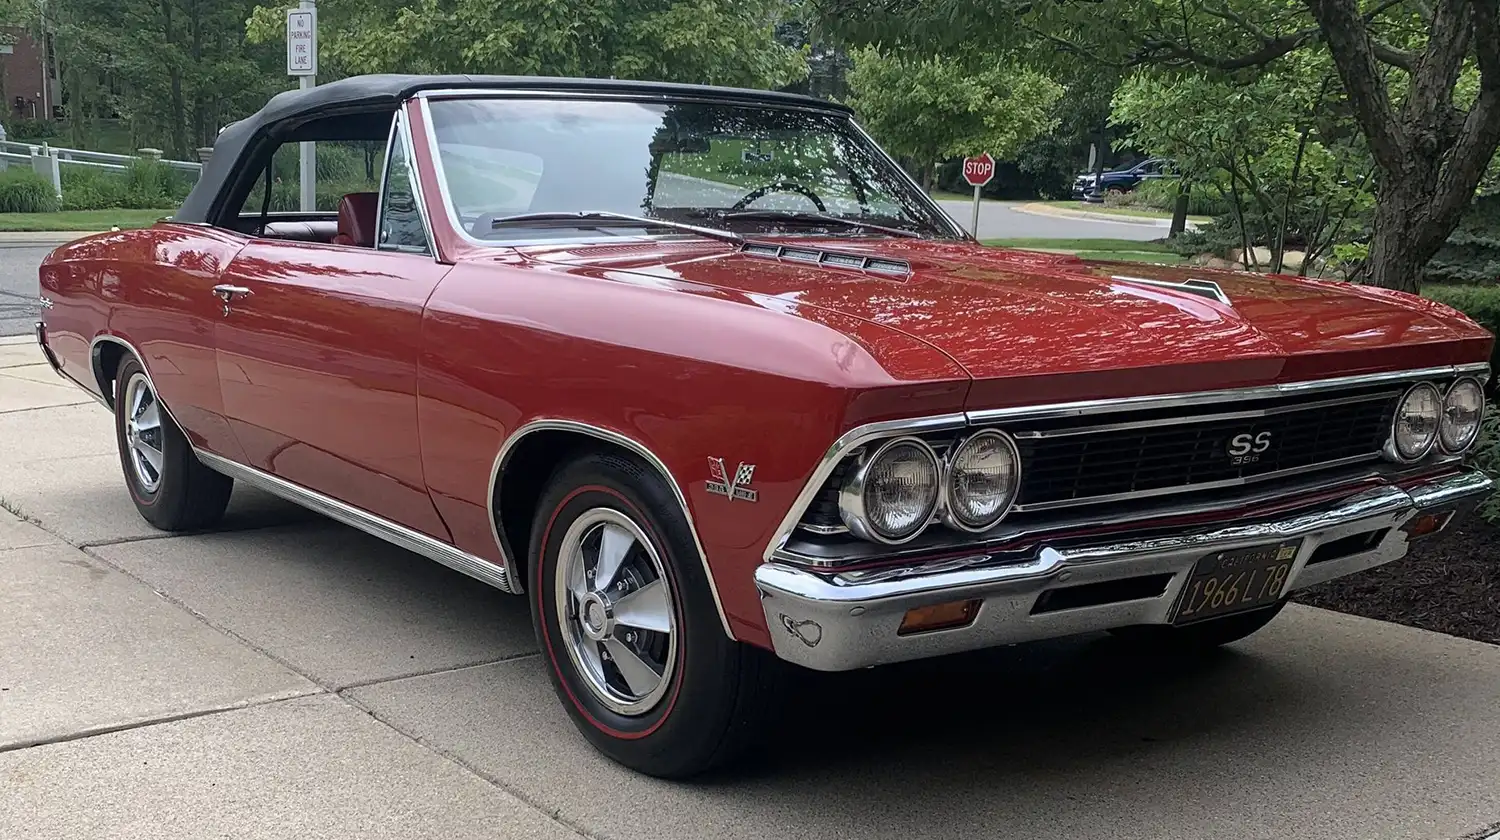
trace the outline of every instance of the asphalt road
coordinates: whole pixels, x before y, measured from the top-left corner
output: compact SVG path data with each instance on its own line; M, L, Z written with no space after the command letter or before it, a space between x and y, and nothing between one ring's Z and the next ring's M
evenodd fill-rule
M1003 238L1105 238L1147 241L1165 237L1168 232L1165 226L1149 222L1086 220L1022 212L1016 208L1027 202L1009 202L987 201L982 203L978 235L980 239ZM966 230L970 230L972 219L972 203L965 201L944 201L939 202L943 209Z
M40 262L53 246L40 246L0 247L0 336L25 334L30 332L40 310L38 300L39 294L37 268Z

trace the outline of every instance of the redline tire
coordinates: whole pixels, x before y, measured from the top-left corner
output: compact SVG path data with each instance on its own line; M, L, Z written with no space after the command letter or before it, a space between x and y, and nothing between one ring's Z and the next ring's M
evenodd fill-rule
M231 479L204 466L197 458L187 440L155 393L154 387L137 359L128 355L121 361L115 380L115 429L119 454L127 490L140 515L156 528L168 531L193 531L211 527L220 520L228 504L233 484Z
M766 651L731 641L724 633L692 536L673 495L654 471L634 459L608 453L589 453L561 467L551 478L538 504L531 535L528 590L539 647L559 699L581 733L599 751L620 764L652 776L680 780L735 761L760 739L780 705L780 691L785 665ZM675 647L669 657L659 631L636 637L629 653L660 650L660 659L641 653L647 664L667 663L659 690L641 693L609 656L637 625L627 625L611 610L654 582L646 571L652 559L659 561ZM615 589L602 593L590 588L603 575L604 531L592 538L588 528L619 525L626 518L647 543L632 546L619 564L623 596L607 609L596 602L609 599ZM566 573L578 556L587 564L591 546L596 560L586 579L585 598L577 598L577 578ZM597 643L602 659L596 660L578 647ZM669 622L645 622L664 628ZM576 547L579 555L563 556Z

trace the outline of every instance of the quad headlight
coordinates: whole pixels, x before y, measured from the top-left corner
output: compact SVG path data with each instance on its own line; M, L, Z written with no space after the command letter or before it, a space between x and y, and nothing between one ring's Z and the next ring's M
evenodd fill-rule
M845 483L839 495L840 516L846 527L856 536L888 544L899 544L914 538L929 523L938 504L941 473L939 462L931 447L919 438L906 437L887 441L861 462Z
M1429 383L1420 383L1409 388L1398 403L1386 449L1387 457L1400 462L1411 463L1426 457L1438 442L1439 430L1443 417L1443 397L1435 386Z
M887 441L859 461L844 482L838 497L840 518L853 535L885 544L900 544L916 537L937 515L951 528L976 533L995 526L1010 511L1020 487L1020 455L1011 437L997 430L983 430L957 442L944 463L925 441L911 436Z
M1443 401L1442 414L1439 430L1439 442L1443 451L1452 454L1460 454L1472 446L1479 434L1485 412L1485 396L1481 384L1471 377L1457 380L1449 389Z
M949 459L944 479L945 506L944 517L948 525L967 531L984 531L998 523L1010 509L1020 484L1020 459L1016 446L1009 436L999 431L987 430L973 435L958 445Z

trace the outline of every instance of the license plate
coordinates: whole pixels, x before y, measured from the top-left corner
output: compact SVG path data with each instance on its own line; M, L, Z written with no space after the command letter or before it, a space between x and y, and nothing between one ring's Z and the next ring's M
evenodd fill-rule
M1213 553L1198 560L1180 597L1171 624L1181 625L1272 605L1280 598L1297 555L1300 539L1277 544Z

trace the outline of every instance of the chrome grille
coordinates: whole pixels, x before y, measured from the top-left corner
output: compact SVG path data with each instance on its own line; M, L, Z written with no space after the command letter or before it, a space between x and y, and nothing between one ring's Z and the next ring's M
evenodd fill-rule
M1052 434L1017 435L1024 470L1016 512L1182 491L1193 488L1238 484L1251 479L1309 471L1378 458L1399 398L1399 391L1351 401L1316 404L1257 417L1206 418L1198 422L1174 422L1118 428L1103 426L1098 431L1066 430ZM1237 438L1251 447L1247 460L1237 463L1231 455L1231 442ZM1254 452L1257 439L1267 442L1263 451Z

